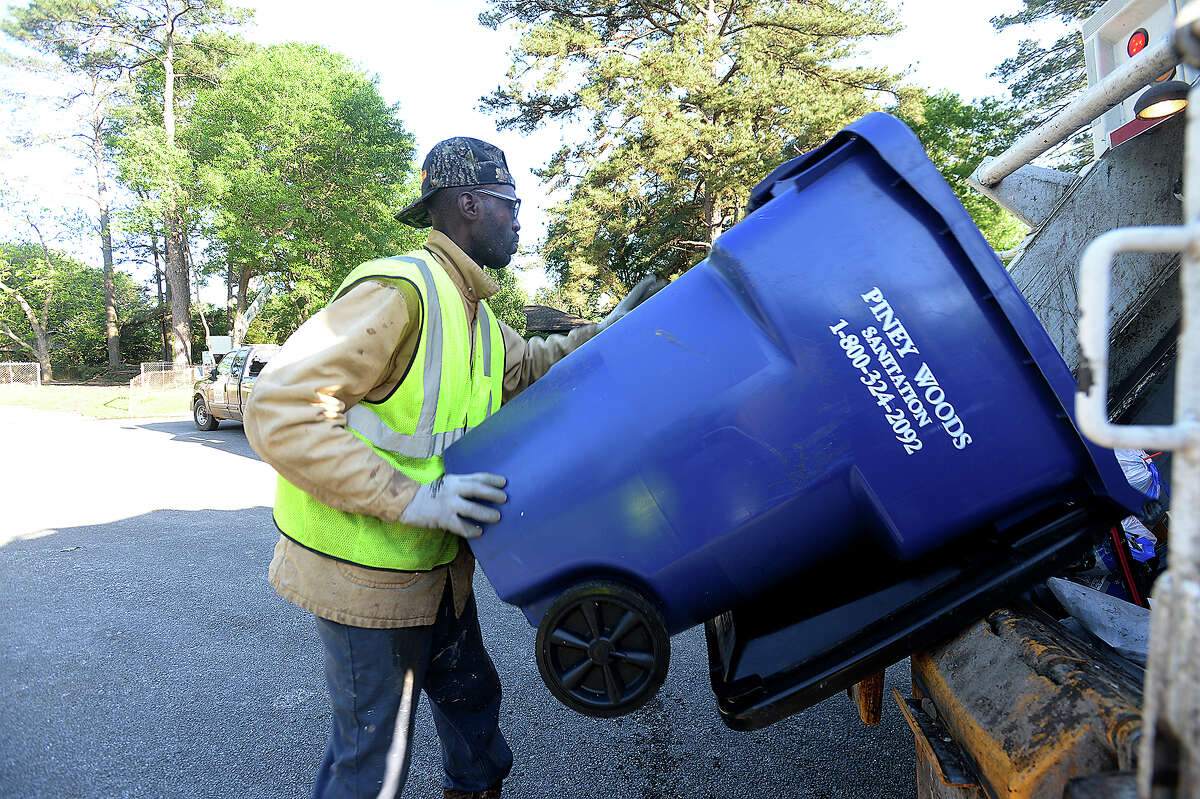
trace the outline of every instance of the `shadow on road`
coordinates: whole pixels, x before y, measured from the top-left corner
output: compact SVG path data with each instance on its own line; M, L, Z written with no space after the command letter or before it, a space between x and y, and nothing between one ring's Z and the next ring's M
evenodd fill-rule
M0 714L0 796L107 797L302 797L309 794L331 721L322 676L322 651L311 616L275 595L265 576L277 534L267 506L231 511L156 511L101 525L74 527L0 546L0 691L6 698ZM661 693L638 712L618 719L583 718L554 701L541 682L533 655L535 633L517 609L501 603L479 572L475 584L484 636L505 690L500 722L517 758L504 795L519 799L565 796L653 799L858 799L914 796L912 739L895 707L886 709L881 727L862 727L850 702L840 695L764 730L738 734L720 724L709 687L702 631L697 627L672 638L671 670ZM443 770L427 700L421 698L406 797L440 796ZM910 678L906 663L888 669L888 684L906 688Z
M0 717L0 746L6 766L0 772L0 796L277 797L305 795L323 750L328 711L322 685L320 646L310 617L274 594L265 577L277 534L267 507L231 511L157 511L102 525L76 527L0 546L0 634L6 642L0 658L0 690L6 698Z
M184 421L173 421L129 424L128 427L172 434L172 440L210 447L225 452L257 460L261 460L248 443L241 422L222 421L219 427L212 431L199 431L190 420Z

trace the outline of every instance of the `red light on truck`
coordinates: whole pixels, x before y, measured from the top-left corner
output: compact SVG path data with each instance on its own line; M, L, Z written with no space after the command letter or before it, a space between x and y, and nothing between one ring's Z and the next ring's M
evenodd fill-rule
M1134 57L1146 47L1149 42L1149 37L1146 29L1137 29L1130 37L1127 43L1127 52L1130 57Z

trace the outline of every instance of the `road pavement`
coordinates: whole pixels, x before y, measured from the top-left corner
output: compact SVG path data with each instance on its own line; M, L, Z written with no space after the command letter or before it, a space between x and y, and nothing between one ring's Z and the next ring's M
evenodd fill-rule
M275 595L265 578L276 534L270 513L275 474L250 450L239 424L226 422L215 432L197 432L188 420L96 421L65 414L0 407L0 688L0 797L307 797L331 719L321 676L322 652L311 617ZM720 722L709 686L703 630L696 628L673 638L670 673L658 697L632 715L616 719L587 719L560 706L543 686L533 656L535 633L516 609L499 601L481 572L476 575L481 623L505 690L501 722L517 758L504 796L633 799L788 797L914 797L912 739L889 695L893 685L908 693L907 663L888 669L883 725L864 728L844 694L761 731L735 733ZM442 770L431 718L423 701L406 797L440 797Z

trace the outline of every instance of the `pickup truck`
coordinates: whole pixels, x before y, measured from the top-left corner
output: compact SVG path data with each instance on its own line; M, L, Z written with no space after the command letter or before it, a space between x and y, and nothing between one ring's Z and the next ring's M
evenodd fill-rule
M270 359L280 348L276 345L250 345L228 352L205 377L195 383L192 402L194 423L199 430L208 431L216 429L222 419L241 421L246 404L259 374Z

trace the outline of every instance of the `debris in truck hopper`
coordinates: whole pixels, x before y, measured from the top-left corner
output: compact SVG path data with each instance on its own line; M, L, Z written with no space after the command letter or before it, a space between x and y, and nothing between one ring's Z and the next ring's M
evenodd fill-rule
M1150 611L1120 599L1061 578L1050 578L1047 584L1053 594L1072 617L1078 620L1087 631L1103 641L1127 659L1144 666L1147 658L1149 635Z
M1115 454L1125 476L1131 485L1148 496L1155 499L1162 499L1166 491L1159 472L1152 455L1140 449L1115 449Z

